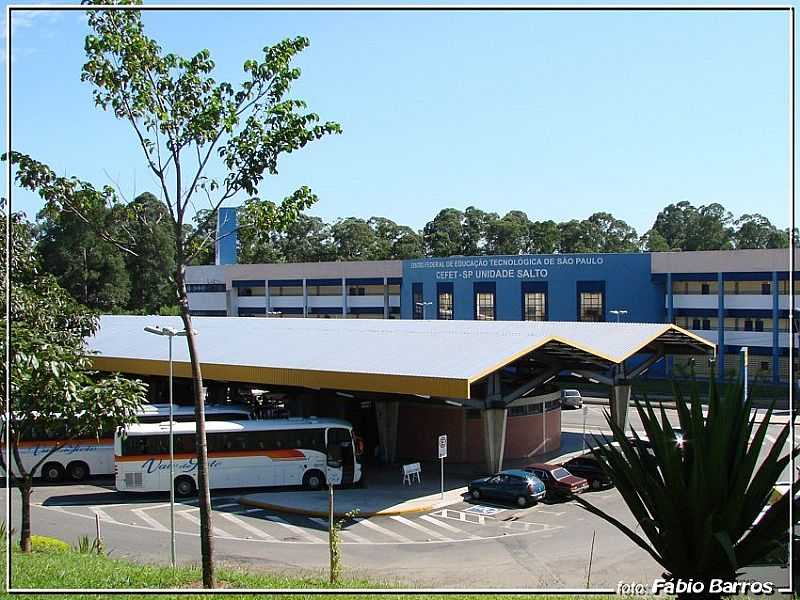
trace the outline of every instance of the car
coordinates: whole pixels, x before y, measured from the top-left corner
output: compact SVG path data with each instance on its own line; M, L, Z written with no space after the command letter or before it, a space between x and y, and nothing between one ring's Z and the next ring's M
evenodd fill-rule
M489 499L512 502L518 506L524 507L537 502L546 496L546 488L542 481L531 473L523 470L509 469L489 476L471 481L468 486L469 494L473 500Z
M578 477L572 474L562 466L557 464L545 464L541 463L527 466L522 469L525 471L531 473L543 482L547 492L546 496L550 499L555 500L564 499L584 491L589 487L588 481L582 477Z
M582 408L582 397L580 391L576 389L563 389L561 392L561 406L567 408Z
M590 454L579 455L562 464L563 467L573 475L586 479L589 485L593 489L599 489L613 486L613 482L610 476L604 470L600 463L594 455Z

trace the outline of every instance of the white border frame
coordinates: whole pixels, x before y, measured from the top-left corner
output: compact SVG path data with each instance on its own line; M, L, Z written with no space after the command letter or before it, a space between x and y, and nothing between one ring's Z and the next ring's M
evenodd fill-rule
M191 4L115 5L15 4L6 6L6 59L5 72L6 94L6 152L11 152L11 17L13 11L37 11L138 10L142 11L229 10L275 11L280 10L309 11L476 11L498 11L589 12L593 11L636 12L699 12L784 11L788 13L789 87L789 256L788 274L790 307L789 314L790 333L793 326L795 246L800 241L795 238L795 16L794 5L778 4L682 4L670 5L648 4L588 4L584 5L552 4L362 4L345 5L325 4ZM471 589L449 588L388 588L363 588L193 589L144 588L102 589L88 588L43 588L11 588L10 478L6 476L6 555L5 584L8 594L173 594L177 595L284 594L489 594L618 594L615 588L574 589L570 588L543 589L539 588L479 588ZM6 218L6 324L4 333L6 348L10 348L10 221ZM794 397L793 339L789 339L789 375L790 453L795 448ZM11 216L12 169L10 161L6 161L6 215ZM793 543L789 541L789 586L775 590L782 593L793 593L792 569L793 561ZM10 423L10 371L6 352L6 423ZM5 465L10 465L10 431L5 427ZM789 502L789 530L792 531L793 505ZM795 477L795 459L792 455L790 461L792 482Z

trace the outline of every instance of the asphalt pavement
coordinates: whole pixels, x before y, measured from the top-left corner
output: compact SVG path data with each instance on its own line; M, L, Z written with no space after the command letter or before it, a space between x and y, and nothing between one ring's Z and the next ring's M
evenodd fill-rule
M589 589L612 590L620 581L649 583L661 574L661 567L615 528L584 510L576 502L542 503L524 509L470 500L461 495L471 469L450 465L445 482L446 501L425 506L423 510L371 516L364 514L343 521L342 554L346 573L408 588L556 589L587 588L588 564L592 563ZM38 486L33 493L32 532L57 537L73 544L82 536L95 537L95 518L99 518L105 546L116 556L163 564L169 560L169 504L167 494L125 494L114 491L112 480L98 480L87 484ZM292 514L267 507L241 505L241 496L267 493L262 490L222 490L214 494L213 515L216 557L221 562L242 567L296 575L325 573L328 566L327 519L317 514ZM180 563L199 563L198 508L195 501L180 501L176 506L177 551ZM583 450L583 410L562 412L562 449L548 458L555 463ZM587 492L583 497L635 530L639 527L615 489ZM435 500L439 472L434 465L423 465L424 484L413 490L402 486L399 467L392 473L405 496L400 501ZM607 430L601 405L586 407L586 430L597 433ZM12 526L19 528L19 494L13 489L11 497ZM363 490L336 490L340 500L349 493L370 495L370 484ZM770 425L768 440L774 441L781 424ZM290 497L304 492L286 489L277 492ZM637 428L637 416L633 415L630 422Z

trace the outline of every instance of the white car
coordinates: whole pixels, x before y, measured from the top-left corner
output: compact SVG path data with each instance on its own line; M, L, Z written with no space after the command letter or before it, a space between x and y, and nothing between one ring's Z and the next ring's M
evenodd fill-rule
M581 408L582 406L582 397L579 390L575 389L563 389L561 392L561 403L562 407Z

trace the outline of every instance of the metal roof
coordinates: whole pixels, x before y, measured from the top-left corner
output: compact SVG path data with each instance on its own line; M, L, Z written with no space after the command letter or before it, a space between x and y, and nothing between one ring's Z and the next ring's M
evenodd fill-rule
M299 318L193 317L193 327L198 333L197 344L204 377L218 380L333 389L469 398L470 384L535 351L569 362L589 361L605 367L621 363L635 354L664 344L667 353L696 353L713 351L714 345L700 337L670 324L546 322L329 319ZM87 342L97 369L138 374L166 375L168 370L168 340L145 332L144 326L183 327L179 317L143 316L102 316L98 333ZM191 377L186 340L177 337L172 345L176 376Z

